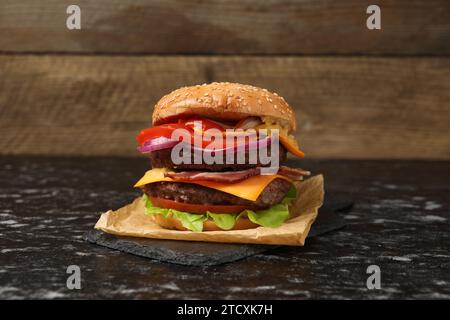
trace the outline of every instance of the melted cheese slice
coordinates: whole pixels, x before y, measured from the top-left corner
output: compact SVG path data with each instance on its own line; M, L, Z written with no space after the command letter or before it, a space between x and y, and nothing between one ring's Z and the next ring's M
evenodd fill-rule
M164 177L164 172L170 172L166 169L157 168L147 171L145 174L133 187L139 187L144 185L162 181L187 183L196 184L218 190L245 199L252 201L256 201L258 197L262 192L274 179L279 178L291 181L287 178L278 174L272 175L263 175L253 176L247 179L234 183L230 183L207 181L176 181L168 177Z

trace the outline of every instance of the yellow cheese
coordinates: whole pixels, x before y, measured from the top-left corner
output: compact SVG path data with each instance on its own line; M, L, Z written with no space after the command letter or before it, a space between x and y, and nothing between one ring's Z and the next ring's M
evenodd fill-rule
M228 183L208 181L176 181L179 182L197 184L224 192L245 199L252 201L256 201L258 197L268 184L270 184L275 178L281 178L290 181L289 179L283 176L275 174L276 175L257 175L236 183ZM147 171L143 177L135 184L135 187L139 187L147 184L164 181L175 182L174 180L168 177L164 177L164 172L168 172L167 169L158 168Z
M151 183L165 181L173 181L173 179L167 177L163 177L165 172L169 172L167 169L163 168L157 168L149 170L145 173L145 174L134 186L134 187L138 187Z

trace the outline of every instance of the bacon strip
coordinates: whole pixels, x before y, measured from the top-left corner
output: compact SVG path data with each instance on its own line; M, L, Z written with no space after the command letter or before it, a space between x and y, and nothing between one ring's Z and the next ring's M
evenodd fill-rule
M211 181L218 182L233 183L241 181L253 176L259 175L261 171L259 167L239 171L217 172L187 171L179 172L168 172L164 173L164 176L179 181ZM282 175L292 180L302 180L303 176L308 176L311 172L301 169L290 168L282 165L279 169L277 174Z
M280 166L280 167L277 174L282 175L292 180L302 180L303 178L303 176L308 176L312 173L309 171L308 171L298 168L292 168L284 166Z
M251 169L239 171L217 172L208 172L192 171L176 172L172 172L164 173L164 177L169 177L175 180L186 181L204 181L225 182L232 183L241 181L253 176L257 175L261 172L259 168L251 168Z

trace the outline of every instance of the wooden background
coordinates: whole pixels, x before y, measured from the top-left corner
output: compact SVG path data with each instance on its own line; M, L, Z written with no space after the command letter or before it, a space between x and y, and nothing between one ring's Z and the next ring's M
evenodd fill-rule
M162 95L180 86L215 81L234 81L262 86L279 93L296 109L299 127L298 138L308 157L330 158L421 159L450 159L450 0L399 0L393 1L335 0L159 0L69 0L0 0L0 154L137 156L134 137L140 129L149 126L152 106ZM366 7L377 3L382 9L382 30L373 31L366 29ZM74 2L81 7L81 30L67 30L66 25L66 7Z

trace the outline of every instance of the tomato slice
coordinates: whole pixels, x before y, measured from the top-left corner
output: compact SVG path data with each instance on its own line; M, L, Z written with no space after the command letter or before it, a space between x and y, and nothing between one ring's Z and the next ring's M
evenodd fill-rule
M225 128L220 124L210 120L204 119L191 118L189 119L181 119L176 123L165 124L150 128L142 130L136 138L140 145L149 140L161 137L171 138L172 132L176 129L185 129L191 132L191 137L195 134L202 135L206 130L214 128L224 132ZM206 141L202 141L203 148L211 142ZM197 127L195 124L196 121L200 122L201 127ZM192 138L190 142L194 141Z
M225 131L225 128L220 124L211 120L205 119L190 118L190 119L183 120L179 120L179 123L184 125L187 128L192 129L190 130L197 132L198 130L196 129L200 129L201 133L205 132L206 130L213 129L217 129L221 131ZM196 121L201 123L201 128L197 128L195 125Z
M155 197L149 197L151 202L153 205L161 208L174 209L180 211L197 214L204 214L208 211L213 213L236 214L248 209L252 210L252 206L234 205L214 205L192 204L179 202L172 200Z
M166 124L150 128L143 129L138 135L136 139L141 145L145 142L149 140L157 138L162 137L170 138L172 134L173 131L178 128L184 128L183 125L176 123L172 124Z

